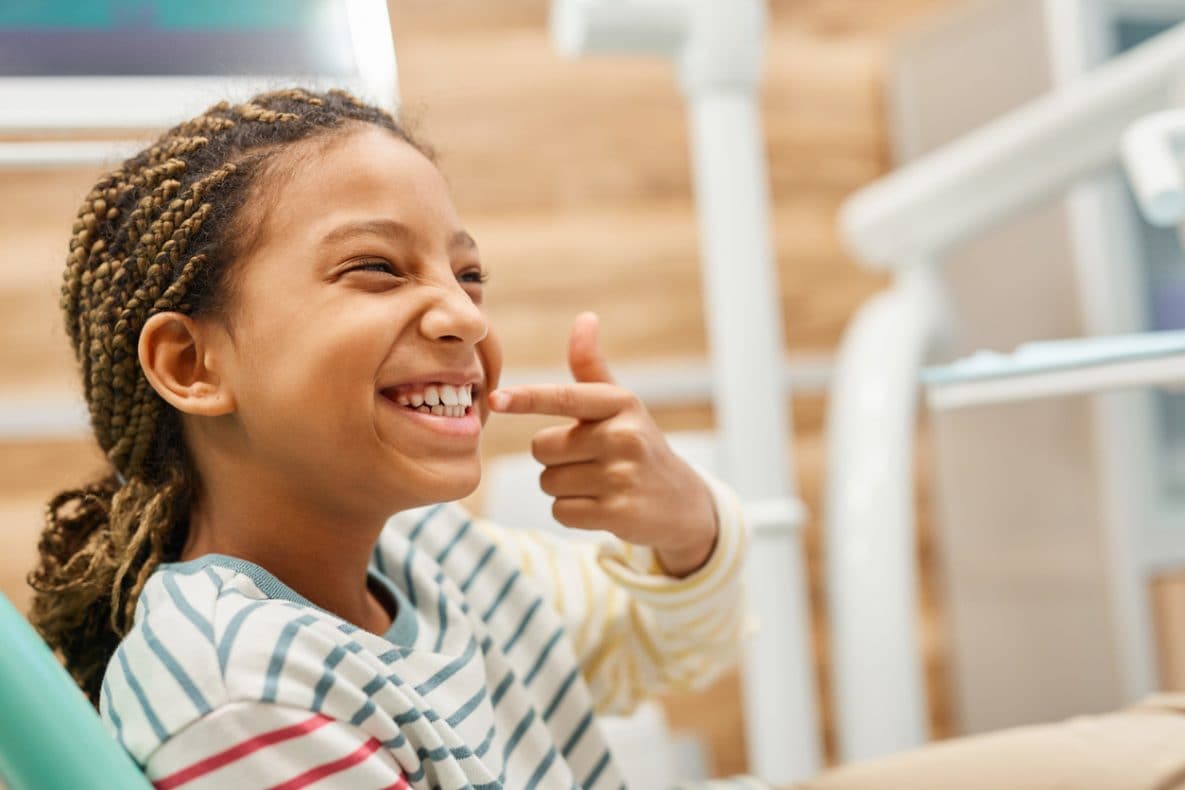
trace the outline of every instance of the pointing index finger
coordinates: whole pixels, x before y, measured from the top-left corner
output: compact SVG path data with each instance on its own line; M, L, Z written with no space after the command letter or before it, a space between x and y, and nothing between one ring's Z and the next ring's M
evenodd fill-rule
M631 397L629 392L612 383L575 383L516 386L497 390L490 394L489 401L494 412L564 416L587 421L603 420L616 415L629 405Z

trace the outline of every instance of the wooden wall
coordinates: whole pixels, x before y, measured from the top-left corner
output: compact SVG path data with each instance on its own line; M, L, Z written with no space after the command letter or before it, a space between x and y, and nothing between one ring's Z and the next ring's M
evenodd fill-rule
M509 367L562 366L569 321L580 309L598 310L610 363L672 357L702 358L706 353L684 109L671 68L667 63L625 57L568 62L556 56L546 34L546 0L390 0L406 114L436 148L463 218L494 274L488 293L491 315L503 337ZM854 309L885 282L851 264L838 242L834 214L846 194L887 170L881 79L887 49L900 26L953 0L772 0L763 106L786 339L791 351L831 351ZM95 171L4 175L0 182L0 397L42 400L66 397L74 391L73 373L56 309L56 290L74 209L96 175ZM81 480L101 463L86 441L9 441L0 452L0 589L22 607L29 599L21 578L33 562L40 506L51 491ZM732 673L705 697L671 697L667 706L675 725L697 729L711 739L715 772L744 770L743 741L736 677ZM822 689L827 682L819 591L817 518L822 480L823 398L803 395L794 399L799 481L813 516L807 535ZM488 428L485 453L521 452L543 419L495 417ZM707 406L658 412L658 420L668 430L711 425ZM938 620L928 616L923 631L934 689L941 692ZM940 695L932 713L936 733L946 731L946 715Z

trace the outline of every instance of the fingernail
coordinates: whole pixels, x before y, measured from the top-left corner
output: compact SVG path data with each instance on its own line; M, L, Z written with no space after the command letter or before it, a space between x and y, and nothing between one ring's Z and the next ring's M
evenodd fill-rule
M489 399L492 408L496 410L503 410L509 406L511 399L510 395L500 390L490 393Z

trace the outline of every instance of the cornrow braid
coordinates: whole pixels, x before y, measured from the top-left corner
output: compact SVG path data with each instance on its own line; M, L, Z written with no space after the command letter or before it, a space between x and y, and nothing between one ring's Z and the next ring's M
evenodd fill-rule
M305 141L346 133L362 124L384 128L433 159L433 151L415 139L389 114L339 89L322 92L293 88L262 93L241 104L220 103L176 126L98 181L79 209L67 251L60 305L79 368L93 431L112 468L100 481L58 494L47 504L37 566L28 576L35 593L30 619L48 643L60 652L70 672L97 707L104 670L121 638L131 627L142 588L159 563L178 557L187 536L189 511L198 481L185 449L179 414L156 394L141 370L137 350L140 332L151 315L166 312L226 317L232 265L250 247L243 207L271 175L269 167L281 151Z

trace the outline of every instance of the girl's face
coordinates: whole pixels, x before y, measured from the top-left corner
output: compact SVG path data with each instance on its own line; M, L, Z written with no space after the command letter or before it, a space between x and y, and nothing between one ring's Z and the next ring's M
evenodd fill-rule
M364 127L326 145L314 145L298 154L293 174L264 187L266 208L257 243L240 263L224 362L246 451L325 506L382 516L412 506L456 499L473 491L480 479L479 435L488 413L485 395L497 386L502 352L488 325L483 304L482 268L475 242L463 230L442 175L420 152L381 128Z

